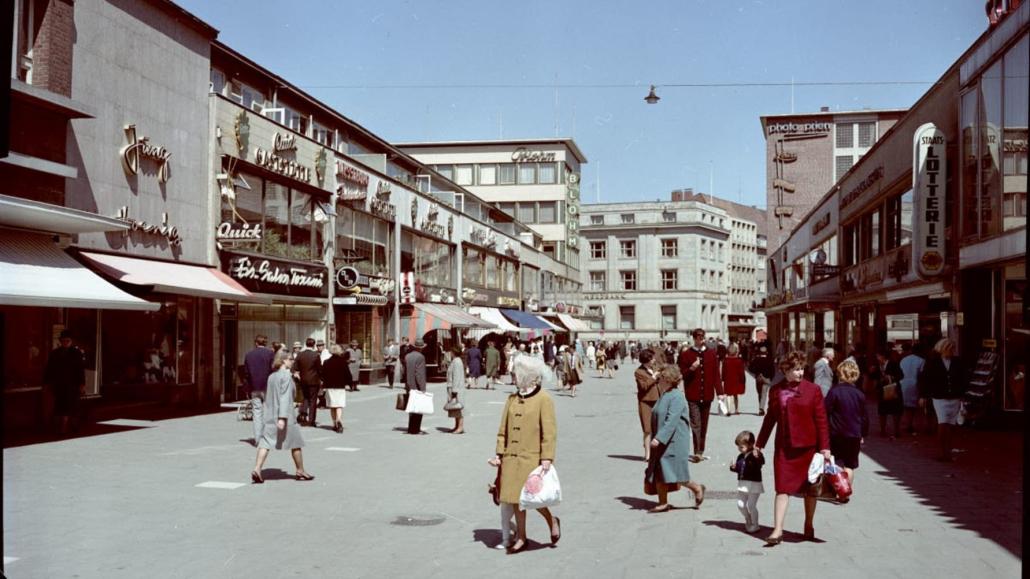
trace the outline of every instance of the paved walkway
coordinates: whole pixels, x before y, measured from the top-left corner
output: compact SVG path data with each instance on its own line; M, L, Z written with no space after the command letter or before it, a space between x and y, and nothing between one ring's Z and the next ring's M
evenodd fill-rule
M528 519L533 549L514 557L491 548L499 541L499 515L485 491L495 472L485 463L492 454L504 391L466 391L467 435L453 436L439 431L452 423L440 412L424 421L429 436L412 437L402 434L406 416L392 409L395 391L370 386L349 396L343 435L322 428L306 428L305 462L316 481L294 482L288 452L273 452L266 466L264 486L248 484L254 453L248 441L252 427L229 412L151 422L124 422L119 432L4 450L3 507L5 573L16 578L311 577L712 577L1019 577L1021 572L1022 474L1020 435L966 432L959 461L951 465L932 461L933 445L925 438L892 442L873 436L865 448L853 501L843 506L821 504L815 521L820 543L801 542L802 504L791 502L784 545L763 547L771 518L772 494L764 495L759 504L763 528L758 537L747 535L733 499L734 475L726 467L736 454L732 439L741 429L759 429L751 384L739 417L713 417L709 435L711 460L691 467L695 477L709 487L709 498L698 512L686 490L672 495L673 504L684 507L659 516L644 512L654 503L642 494L642 461L631 368L623 367L615 380L588 378L576 399L554 393L559 423L558 461L565 501L557 510L565 533L558 548L547 546L547 530L539 516Z

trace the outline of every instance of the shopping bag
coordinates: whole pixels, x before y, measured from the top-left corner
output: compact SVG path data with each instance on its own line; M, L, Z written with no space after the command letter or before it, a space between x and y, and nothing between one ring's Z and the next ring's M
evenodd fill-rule
M553 466L545 473L542 466L538 466L530 474L520 494L520 507L525 510L557 506L561 501L561 488L556 470Z
M830 464L826 466L824 477L828 479L838 499L844 499L848 497L852 494L852 487L848 480L843 468L837 466L832 456Z
M825 459L822 454L818 452L814 454L809 466L808 473L808 482L814 484L821 476L825 470Z
M724 398L719 398L717 404L718 412L724 416L729 416L728 408L726 402Z
M433 394L416 390L411 390L408 395L407 405L405 411L410 414L412 413L416 414L429 415L433 414L434 410L433 405Z

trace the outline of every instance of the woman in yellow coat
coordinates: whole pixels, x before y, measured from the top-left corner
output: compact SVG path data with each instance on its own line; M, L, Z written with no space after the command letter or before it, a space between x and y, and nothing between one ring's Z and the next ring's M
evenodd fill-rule
M509 396L503 412L497 438L496 455L489 463L501 467L500 499L502 510L502 518L507 509L515 510L517 540L507 549L510 555L525 549L526 544L526 513L519 506L521 491L531 472L540 465L546 471L550 469L555 456L557 440L557 430L553 401L541 386L551 369L541 360L528 356L519 356L516 362L517 392ZM552 544L556 544L561 536L560 519L554 517L546 507L538 510L548 524Z

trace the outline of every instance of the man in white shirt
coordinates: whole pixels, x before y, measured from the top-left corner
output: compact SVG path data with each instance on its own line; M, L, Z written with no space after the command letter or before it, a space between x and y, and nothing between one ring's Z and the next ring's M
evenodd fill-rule
M833 348L823 348L822 355L814 364L814 381L821 389L825 398L833 384L834 373L831 364L835 355Z

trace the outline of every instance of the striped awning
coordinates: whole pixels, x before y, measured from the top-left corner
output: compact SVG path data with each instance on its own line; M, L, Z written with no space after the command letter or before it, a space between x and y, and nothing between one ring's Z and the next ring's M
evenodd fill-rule
M485 329L496 328L495 324L468 313L456 306L447 304L416 303L411 315L407 317L401 317L401 334L411 341L422 338L426 333L436 330L448 330L452 328L481 328Z
M584 321L567 314L557 314L559 321L567 327L572 332L590 331L591 327Z

